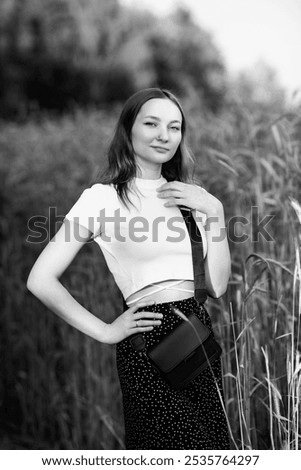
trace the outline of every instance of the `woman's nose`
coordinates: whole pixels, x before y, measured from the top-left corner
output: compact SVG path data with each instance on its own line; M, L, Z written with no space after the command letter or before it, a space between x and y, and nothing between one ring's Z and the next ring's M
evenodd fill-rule
M168 134L167 129L161 128L160 129L158 135L158 140L165 141L169 140L168 139Z

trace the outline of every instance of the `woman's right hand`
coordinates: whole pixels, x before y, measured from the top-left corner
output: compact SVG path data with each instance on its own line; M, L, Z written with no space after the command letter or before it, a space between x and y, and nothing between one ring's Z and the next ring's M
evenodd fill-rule
M137 302L122 314L110 324L106 324L104 334L106 344L114 344L119 342L131 335L138 333L142 333L153 330L154 327L160 325L164 314L157 312L142 311L135 313L138 309L155 304L155 301L151 300L142 300Z

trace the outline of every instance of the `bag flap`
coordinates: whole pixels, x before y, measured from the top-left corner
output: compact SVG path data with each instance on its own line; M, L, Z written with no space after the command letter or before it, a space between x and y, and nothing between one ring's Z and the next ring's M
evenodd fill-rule
M209 329L194 315L190 315L189 319L196 329L199 336L198 338L193 328L189 322L184 321L169 334L158 344L156 345L148 351L148 355L153 361L163 372L167 372L175 367L189 356L200 344L200 339L202 343L208 338L210 333Z

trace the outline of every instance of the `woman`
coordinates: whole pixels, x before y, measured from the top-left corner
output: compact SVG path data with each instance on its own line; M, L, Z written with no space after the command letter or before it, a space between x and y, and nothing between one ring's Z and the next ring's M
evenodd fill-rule
M193 182L192 175L194 161L185 144L186 123L182 108L176 97L167 90L150 88L138 92L128 99L121 114L108 153L108 167L99 181L84 191L66 216L60 229L38 258L28 278L27 286L45 305L70 324L98 341L117 345L117 367L123 397L126 449L229 449L229 443L226 422L217 388L222 389L220 362L216 361L182 390L176 390L154 369L145 355L132 349L130 338L135 333L143 333L147 347L156 343L182 320L170 312L172 304L186 314L193 311L211 330L211 322L205 307L194 299L194 282L190 238L184 226L179 206L185 206L191 209L202 233L205 258L206 288L209 295L216 298L225 293L230 273L230 256L226 235L223 207L221 201ZM99 245L125 301L123 313L109 325L96 317L77 302L59 282L60 277L83 245L92 237ZM197 211L206 216L205 231L197 216ZM180 236L180 220L185 237Z

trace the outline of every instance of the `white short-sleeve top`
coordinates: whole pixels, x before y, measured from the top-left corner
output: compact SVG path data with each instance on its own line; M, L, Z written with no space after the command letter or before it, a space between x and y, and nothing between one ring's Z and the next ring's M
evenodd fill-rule
M84 190L78 199L66 215L64 220L75 222L89 229L92 233L92 238L99 246L104 256L109 269L125 299L139 290L155 282L180 279L194 280L190 237L184 220L178 206L170 207L163 206L167 199L159 198L156 189L168 181L161 175L160 179L153 180L134 178L131 185L130 198L134 205L127 208L120 202L114 186L98 183ZM205 231L203 225L206 221L205 214L195 211L194 215L199 229L202 236L204 257L207 253L207 244Z

